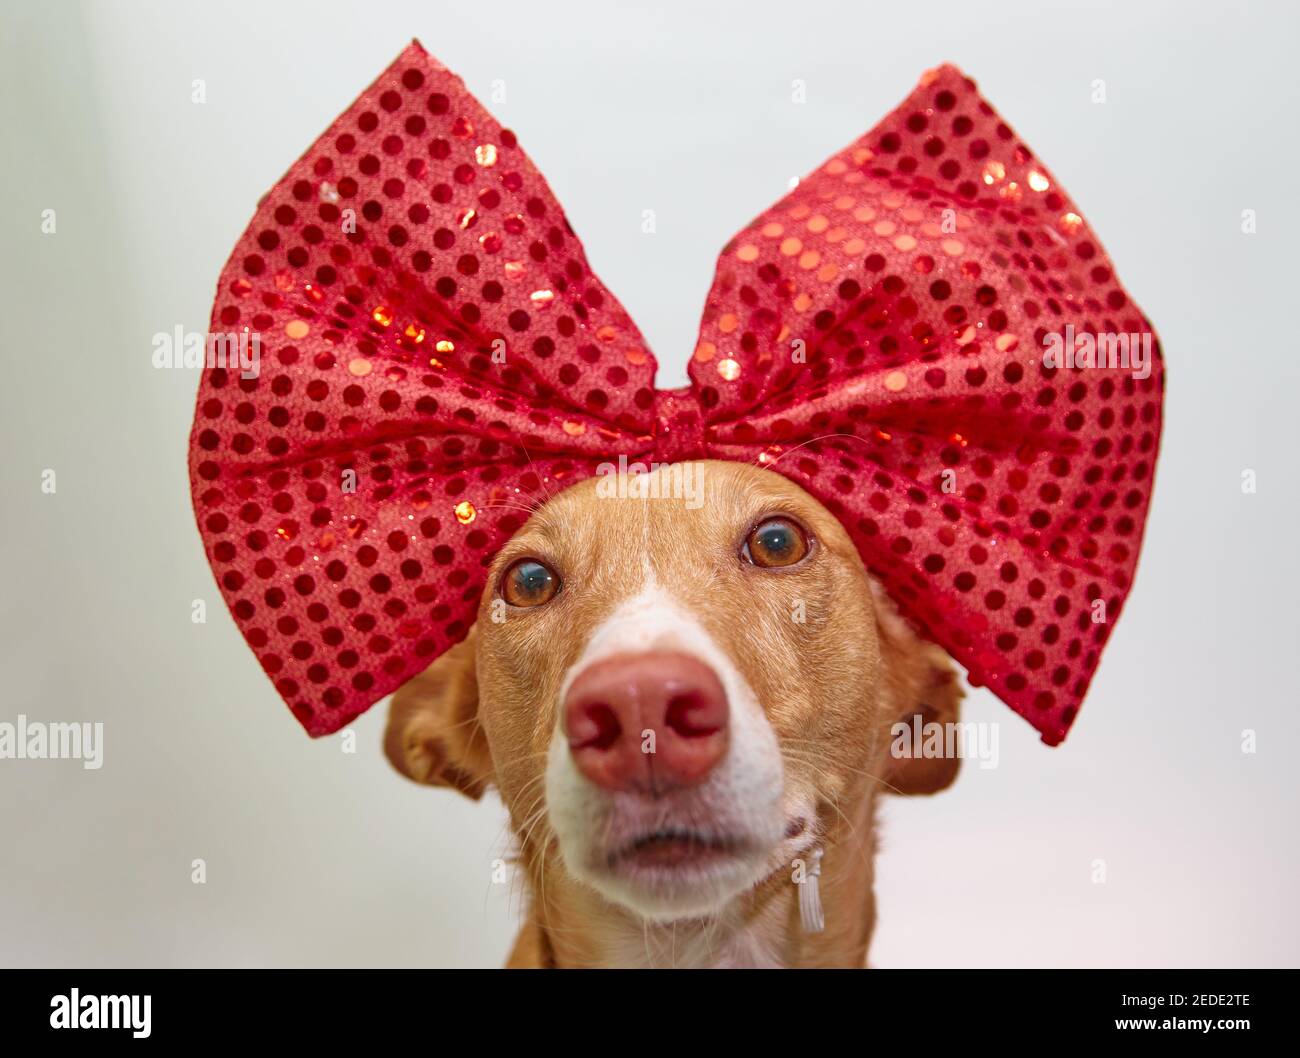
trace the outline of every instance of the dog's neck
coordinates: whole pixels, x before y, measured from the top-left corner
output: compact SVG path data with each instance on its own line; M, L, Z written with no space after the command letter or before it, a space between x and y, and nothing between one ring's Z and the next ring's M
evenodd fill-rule
M821 839L824 854L819 885L825 925L821 933L806 932L799 908L799 886L792 880L793 866L786 863L712 919L650 925L627 910L614 906L567 875L554 849L528 867L531 891L529 913L507 964L512 967L646 967L669 968L745 967L764 968L863 967L874 924L873 868L875 795L869 792L859 800L859 808L846 819L830 808Z

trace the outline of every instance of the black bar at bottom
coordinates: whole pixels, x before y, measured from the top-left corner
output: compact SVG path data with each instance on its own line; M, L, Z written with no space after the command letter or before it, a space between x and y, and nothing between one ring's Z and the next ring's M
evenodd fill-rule
M676 1040L687 1025L722 1040L771 1032L769 1042L822 1036L818 1049L867 1046L875 1030L908 1034L916 1043L1032 1041L1047 1046L1124 1038L1184 1045L1198 1039L1233 1048L1293 1036L1297 1018L1297 972L1256 970L846 971L766 973L710 972L708 980L654 972L510 973L422 970L37 970L7 972L0 988L0 1038L5 1044L75 1042L91 1047L114 1038L139 1046L195 1042L199 1044L284 1042L331 1047L405 1041L436 1053L458 1043L489 1048L513 1036L537 1037L539 1047L570 1046L602 1021L634 1030L598 1046L600 1050L621 1050L612 1040Z

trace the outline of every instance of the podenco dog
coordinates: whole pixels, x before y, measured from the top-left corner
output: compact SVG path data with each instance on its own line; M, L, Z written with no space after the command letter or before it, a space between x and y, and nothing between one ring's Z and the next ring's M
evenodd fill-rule
M962 690L947 654L914 634L875 585L841 525L818 501L779 474L747 464L706 461L688 466L704 489L694 503L649 479L611 495L598 478L582 481L544 503L495 558L472 634L394 695L386 738L386 755L401 772L418 782L454 787L476 799L495 786L507 806L528 890L526 921L507 962L510 967L737 966L862 967L875 920L873 892L874 821L880 793L934 793L953 782L959 760L891 757L890 727L921 714L927 722L956 722Z

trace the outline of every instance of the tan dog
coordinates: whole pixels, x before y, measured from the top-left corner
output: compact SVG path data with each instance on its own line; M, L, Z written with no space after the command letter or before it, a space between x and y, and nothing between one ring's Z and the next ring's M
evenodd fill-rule
M507 963L513 967L666 966L863 966L874 923L874 819L878 792L930 793L955 778L957 759L894 759L889 729L921 712L927 721L956 722L961 690L946 653L916 638L877 589L838 521L817 500L777 473L747 465L712 461L659 469L619 491L599 477L575 485L544 504L496 557L472 634L393 697L385 750L397 769L418 782L454 786L475 799L495 785L507 805L529 889L528 916ZM800 896L819 849L825 849L819 888L826 928L810 933L801 921ZM683 471L703 487L696 497L674 496Z

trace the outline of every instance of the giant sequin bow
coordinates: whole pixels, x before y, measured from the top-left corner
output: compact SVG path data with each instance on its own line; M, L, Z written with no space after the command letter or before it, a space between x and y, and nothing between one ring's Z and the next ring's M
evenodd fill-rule
M417 673L470 630L492 556L539 501L626 454L629 463L713 458L765 465L807 489L842 521L864 560L907 618L1056 744L1068 731L1129 588L1138 556L1160 435L1163 366L1150 326L1119 284L1105 251L1057 181L955 67L932 70L899 108L752 222L723 249L689 366L690 387L656 391L654 359L633 322L592 272L565 215L523 150L448 71L414 42L307 151L262 201L219 279L191 443L192 498L208 557L237 624L281 695L311 735L330 734ZM253 371L215 359L240 336L261 355Z

